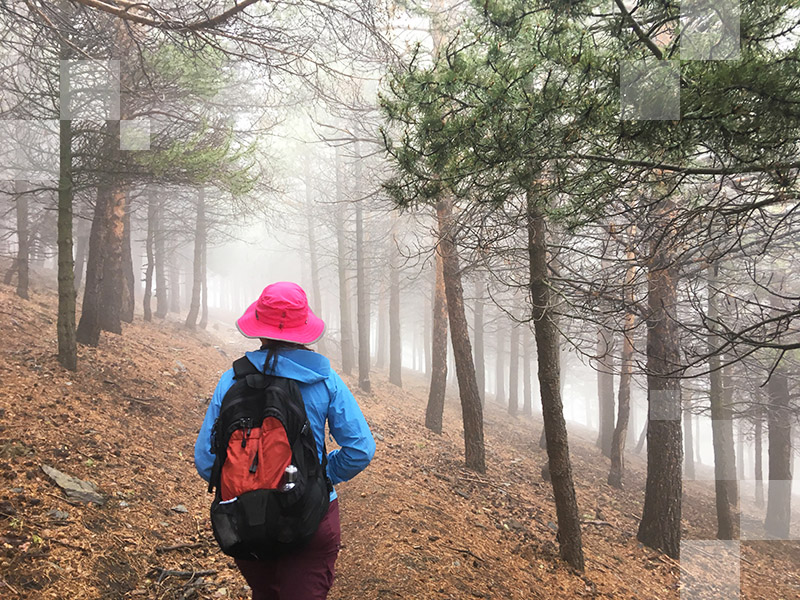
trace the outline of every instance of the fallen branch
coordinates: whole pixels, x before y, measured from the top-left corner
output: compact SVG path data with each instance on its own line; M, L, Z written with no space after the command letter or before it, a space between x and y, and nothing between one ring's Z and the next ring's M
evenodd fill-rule
M617 527L611 523L607 521L597 520L583 520L582 519L581 524L601 526L608 526L613 528Z
M55 543L68 548L80 551L85 554L89 554L90 552L88 549L75 545L63 541L55 538L45 538L45 540L50 542Z
M194 543L181 543L173 545L167 546L160 546L155 548L156 553L163 553L177 550L186 549L192 549L202 547L204 544L200 542Z
M4 579L0 579L0 583L4 585L15 594L20 596L20 593L6 581Z
M474 558L482 562L486 562L480 557L470 551L471 550L459 548L445 544L443 546L455 551L472 556Z
M130 401L145 405L149 405L153 402L161 400L160 398L144 398L133 396L123 394L123 398L124 398Z
M168 577L174 577L190 579L194 579L195 577L213 575L217 574L217 570L200 570L190 571L172 570L159 567L155 567L156 572L160 571L157 581L158 584Z

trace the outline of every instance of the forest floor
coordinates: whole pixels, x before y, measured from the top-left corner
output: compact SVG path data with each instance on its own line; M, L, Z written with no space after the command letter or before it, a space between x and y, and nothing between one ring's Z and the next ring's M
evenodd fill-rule
M210 499L193 466L193 443L217 377L248 346L227 327L214 326L210 332L190 333L173 321L127 325L122 336L104 334L98 348L79 347L79 371L67 373L55 361L56 297L38 292L28 301L18 299L7 285L0 288L0 598L159 598L249 598L243 579L214 544L207 515ZM605 485L608 462L595 447L592 433L572 427L570 437L587 567L584 575L574 574L558 557L551 485L540 477L546 454L538 446L540 424L535 419L508 417L500 406L486 405L487 473L479 475L463 468L460 411L456 396L448 397L443 436L422 427L427 389L422 376L407 372L404 390L389 384L381 372L374 373L372 395L356 394L377 439L377 455L367 471L339 487L343 538L332 599L450 598L537 599L555 598L676 599L692 585L682 598L735 598L724 587L730 576L708 551L681 565L635 541L643 497L645 466L641 457L631 456L624 492ZM741 598L784 600L800 597L800 542L740 542ZM685 486L684 538L700 540L714 537L713 488L705 482ZM44 464L95 484L108 500L101 506L70 502L41 469Z

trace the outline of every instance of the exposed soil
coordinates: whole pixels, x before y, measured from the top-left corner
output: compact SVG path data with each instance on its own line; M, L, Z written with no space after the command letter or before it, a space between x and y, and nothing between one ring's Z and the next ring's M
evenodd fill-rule
M55 296L37 293L28 301L18 299L7 285L0 288L0 598L249 598L243 579L214 544L207 516L210 499L193 467L193 444L210 394L220 373L249 346L225 328L191 334L171 320L127 325L123 336L103 335L99 348L81 347L77 374L60 369L55 360ZM477 598L514 599L582 597L678 599L682 583L712 572L702 598L729 598L723 566L714 560L677 563L635 541L643 494L645 468L641 457L631 456L625 492L605 485L608 463L594 446L592 432L570 429L578 500L583 514L587 573L577 576L558 558L551 487L539 474L546 455L538 447L540 424L532 418L509 418L498 405L487 404L486 429L488 472L480 475L463 468L460 413L456 395L447 400L444 435L438 436L422 427L427 389L423 377L407 372L404 390L390 385L380 371L373 376L373 394L357 396L378 441L376 457L365 473L338 488L342 513L343 545L331 598ZM741 542L742 598L773 600L800 598L800 542ZM684 538L701 540L714 537L713 489L705 482L686 485ZM108 499L103 506L72 504L41 470L43 464L95 483ZM355 390L356 380L344 378Z

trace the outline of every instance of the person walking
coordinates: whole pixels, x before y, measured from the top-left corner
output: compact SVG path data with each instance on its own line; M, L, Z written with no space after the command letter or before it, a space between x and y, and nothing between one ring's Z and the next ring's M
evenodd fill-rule
M325 600L333 583L335 572L334 567L340 545L340 521L337 494L333 486L353 478L369 464L375 454L375 443L365 418L355 398L341 378L331 367L329 359L308 348L324 335L325 323L310 310L304 290L296 283L278 282L266 287L258 299L248 307L237 321L238 330L246 337L260 340L261 347L244 355L255 368L267 375L272 375L294 380L301 393L321 464L325 464L323 458L326 425L339 447L327 453L327 476L332 484L328 509L311 541L298 551L268 560L234 560L252 591L252 600ZM234 369L229 369L220 378L208 407L195 446L195 465L200 476L209 482L215 458L212 452L212 434L224 397L234 383Z

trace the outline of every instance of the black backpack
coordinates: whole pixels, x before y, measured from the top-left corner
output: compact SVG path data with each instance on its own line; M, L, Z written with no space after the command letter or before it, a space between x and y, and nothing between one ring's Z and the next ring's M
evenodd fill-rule
M233 363L234 383L223 398L219 416L214 426L211 444L215 459L209 484L209 492L216 491L211 508L211 519L214 535L224 553L235 558L246 559L271 559L300 549L310 541L327 511L332 486L326 474L327 452L323 449L323 463L319 462L317 449L301 393L295 381L262 373L244 356Z

